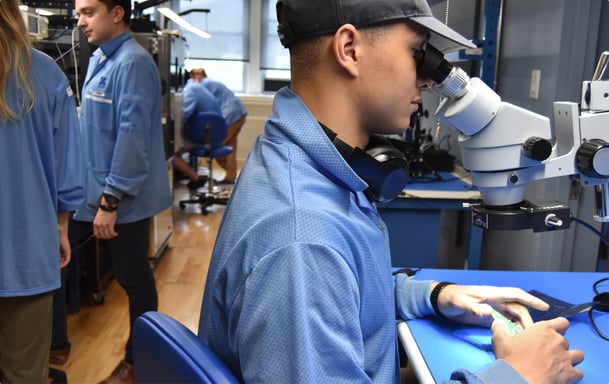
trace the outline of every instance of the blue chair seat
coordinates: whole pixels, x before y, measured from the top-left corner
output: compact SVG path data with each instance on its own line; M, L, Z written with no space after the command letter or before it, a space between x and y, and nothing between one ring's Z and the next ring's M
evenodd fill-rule
M189 152L191 156L193 155L197 157L210 157L214 158L221 157L225 156L229 154L233 151L233 147L224 145L217 148L213 148L199 147L191 149Z
M223 197L214 189L213 168L213 159L230 154L234 149L230 146L224 145L224 141L227 136L228 130L226 122L221 114L210 112L201 112L191 117L187 125L183 127L183 137L193 146L189 151L191 165L196 171L197 158L202 157L208 159L209 178L207 192L198 194L195 198L179 201L179 207L183 210L187 204L199 204L201 209L201 214L208 214L207 208L215 204L225 205L228 201L228 197Z
M191 331L181 323L167 315L154 311L150 311L140 316L135 320L133 330L133 338L135 377L137 383L239 383L235 377L213 351L209 348Z

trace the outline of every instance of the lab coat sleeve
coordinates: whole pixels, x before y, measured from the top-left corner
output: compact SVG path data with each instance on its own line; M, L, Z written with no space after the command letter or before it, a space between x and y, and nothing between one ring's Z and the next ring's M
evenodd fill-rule
M189 120L194 113L196 109L196 104L197 102L196 97L196 93L192 91L193 86L187 86L184 90L183 105L183 109L182 126Z
M526 384L527 382L516 370L503 360L497 360L478 373L474 374L466 370L458 370L452 373L450 380L442 383L446 384L458 384L462 383L473 384L498 384L502 383L519 384Z
M60 82L55 91L55 103L53 113L53 130L58 203L57 208L58 212L74 211L78 208L84 199L84 183L86 170L84 159L83 148L81 142L74 96L66 79Z
M230 334L236 336L229 342L240 364L244 382L310 382L325 383L356 382L360 383L371 381L364 370L364 349L359 321L359 298L357 282L343 259L328 247L300 244L292 244L266 256L259 262L236 298L228 319Z
M431 287L431 281L419 281L411 279L405 274L397 274L395 284L396 308L396 312L401 318L405 320L423 317L435 313L430 301Z
M188 138L184 136L185 132L184 130L188 125L190 119L194 114L196 110L197 106L196 92L193 91L194 84L190 84L184 88L183 107L183 112L181 124L181 129L180 133L185 142L188 142Z
M160 83L158 83L158 71L153 64L142 60L138 61L131 60L121 65L117 81L120 83L120 92L115 103L117 132L115 145L109 174L106 178L106 191L120 198L125 194L137 196L150 171L148 152L153 135L159 135L163 132L156 132L162 129L161 122L161 116L153 114L155 103L160 103L161 96Z

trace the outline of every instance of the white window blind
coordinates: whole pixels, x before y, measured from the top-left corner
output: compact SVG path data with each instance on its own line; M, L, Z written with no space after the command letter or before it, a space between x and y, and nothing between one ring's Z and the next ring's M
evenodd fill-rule
M289 70L290 65L289 60L289 51L282 46L277 35L277 22L275 6L277 0L262 0L262 6L261 57L260 68L271 70Z

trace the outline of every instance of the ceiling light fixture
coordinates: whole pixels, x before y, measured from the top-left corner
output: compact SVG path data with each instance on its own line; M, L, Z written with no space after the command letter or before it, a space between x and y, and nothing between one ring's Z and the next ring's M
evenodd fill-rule
M211 36L210 34L192 25L181 16L176 13L170 9L163 7L158 8L159 13L160 13L186 30L203 38L209 39Z
M42 16L49 16L53 15L53 13L47 10L41 9L36 9L36 13Z

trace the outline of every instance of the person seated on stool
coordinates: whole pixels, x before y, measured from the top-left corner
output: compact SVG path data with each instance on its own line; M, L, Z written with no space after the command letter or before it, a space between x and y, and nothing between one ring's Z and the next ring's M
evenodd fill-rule
M198 82L192 81L188 81L184 89L184 109L182 122L182 126L188 123L191 117L202 112L213 112L218 114L222 114L220 106L212 94L203 86ZM192 144L187 142L187 138L184 138L184 146L174 153L173 160L174 169L188 177L189 181L187 185L189 190L193 191L203 186L207 181L209 177L200 175L182 159L182 154L188 151L192 148Z
M478 373L459 369L452 374L450 383L574 383L582 378L583 372L575 367L584 358L582 350L571 350L563 335L570 324L564 317L533 324L528 308L547 310L549 305L518 288L462 285L411 279L402 272L393 281L388 231L374 203L388 197L375 176L389 178L376 159L362 156L373 134L401 134L422 100L421 90L431 86L432 80L417 74L418 51L425 49L428 39L442 43L442 33L464 48L473 45L436 18L425 0L278 0L276 7L280 40L290 51L291 85L278 91L274 98L273 112L249 153L222 217L207 274L197 336L221 359L241 383L400 383L396 320L434 315L468 323L491 325L493 307L525 327L521 334L511 336L502 322L492 323L493 343L496 360Z
M237 137L246 119L247 113L246 109L238 97L225 85L218 81L209 78L203 68L196 68L191 70L190 77L196 82L200 83L211 92L218 102L222 111L222 114L226 121L228 128L228 132L224 144L232 147L233 151L229 154L217 159L218 164L226 171L225 179L218 182L220 184L234 184L237 176Z

